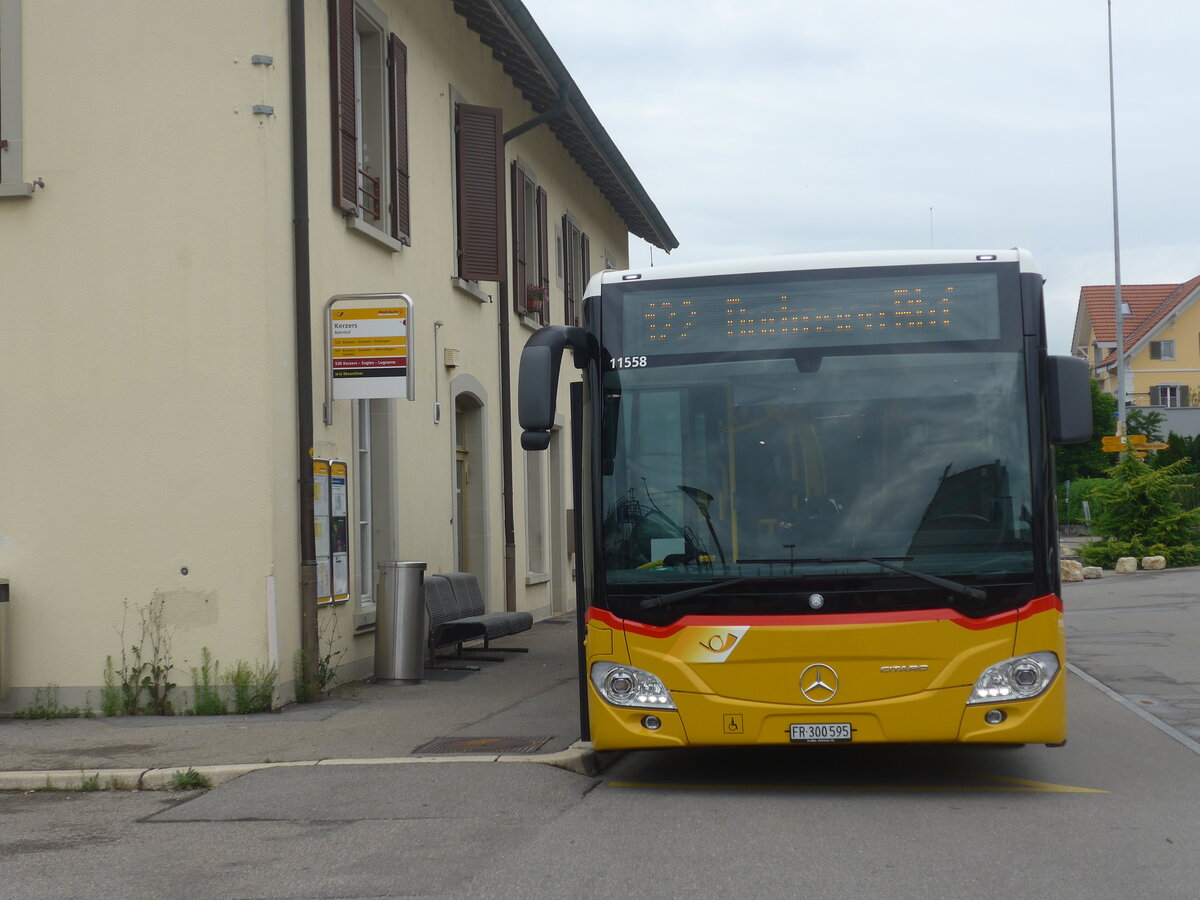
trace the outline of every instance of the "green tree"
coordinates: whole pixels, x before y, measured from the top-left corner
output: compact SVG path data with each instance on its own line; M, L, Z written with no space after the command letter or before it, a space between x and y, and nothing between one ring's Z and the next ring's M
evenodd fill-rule
M1150 459L1152 465L1162 467L1182 459L1186 460L1183 471L1194 474L1200 473L1200 436L1192 437L1183 436L1171 430L1164 441L1169 445L1167 449L1155 452Z
M1179 496L1194 485L1194 477L1182 472L1184 459L1156 469L1129 453L1112 470L1110 481L1094 490L1103 502L1094 524L1094 530L1105 539L1086 546L1080 551L1088 564L1112 567L1121 556L1163 555L1173 567L1200 564L1200 509L1185 509Z
M1145 435L1149 442L1163 442L1163 437L1161 429L1164 421L1163 415L1155 410L1138 408L1132 408L1127 411L1126 420L1126 435Z
M1100 448L1100 436L1115 434L1116 401L1114 397L1103 392L1096 380L1091 379L1091 396L1093 427L1093 439L1079 444L1055 447L1057 481L1061 483L1070 480L1104 477L1114 460Z

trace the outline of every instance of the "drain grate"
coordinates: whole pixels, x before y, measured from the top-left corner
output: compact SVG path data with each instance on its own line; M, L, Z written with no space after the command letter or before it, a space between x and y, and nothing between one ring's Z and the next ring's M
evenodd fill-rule
M492 737L470 736L451 736L437 738L415 749L413 753L417 754L516 753L534 753L552 738L550 737Z

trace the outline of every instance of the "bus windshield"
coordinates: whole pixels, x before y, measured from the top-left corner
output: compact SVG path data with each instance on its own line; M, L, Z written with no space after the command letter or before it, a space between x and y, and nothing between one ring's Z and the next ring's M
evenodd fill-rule
M602 374L600 507L605 585L609 603L634 619L647 597L689 593L683 604L689 612L779 612L779 603L762 604L763 593L838 589L855 591L860 609L947 605L947 591L908 576L903 569L980 587L1029 580L1034 564L1029 440L1022 355L1017 351L949 352L945 346L927 343L896 352L842 348L839 355L748 358L723 353L712 359L610 369ZM710 582L712 591L686 591Z

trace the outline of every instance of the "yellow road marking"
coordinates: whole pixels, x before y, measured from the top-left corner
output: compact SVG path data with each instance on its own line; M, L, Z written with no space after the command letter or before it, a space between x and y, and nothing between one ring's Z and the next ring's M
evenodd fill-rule
M1016 790L1026 790L1038 792L1067 793L1110 793L1104 790L1053 784L995 775L986 775L985 778L1014 785Z

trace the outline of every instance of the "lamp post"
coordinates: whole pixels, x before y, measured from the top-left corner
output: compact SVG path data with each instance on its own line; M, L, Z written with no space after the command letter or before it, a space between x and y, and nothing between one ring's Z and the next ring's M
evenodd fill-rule
M1125 435L1126 416L1124 340L1123 327L1123 307L1121 279L1116 152L1115 99L1113 68L1112 13L1112 0L1107 0L1108 24L1108 47L1112 189L1115 294L1116 366L1117 435Z

